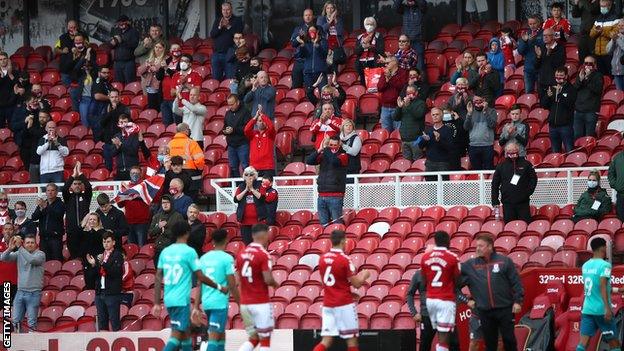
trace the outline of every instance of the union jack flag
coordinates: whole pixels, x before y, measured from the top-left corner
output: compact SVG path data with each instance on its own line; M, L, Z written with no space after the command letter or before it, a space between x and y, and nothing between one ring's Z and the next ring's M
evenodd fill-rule
M113 200L118 203L122 201L131 200L138 198L141 198L146 204L150 205L154 199L155 199L164 183L164 175L160 174L156 174L147 178L138 184L131 187L129 187L130 182L123 182L121 186L121 190Z

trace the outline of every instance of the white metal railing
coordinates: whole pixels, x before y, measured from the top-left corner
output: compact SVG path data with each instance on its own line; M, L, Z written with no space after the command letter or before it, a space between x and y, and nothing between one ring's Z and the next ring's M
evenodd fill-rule
M461 205L471 207L491 204L491 176L495 171L436 172L398 173L348 175L354 182L347 185L343 207L357 209L369 207L375 208L419 206L425 207L439 205L446 207ZM581 194L587 189L586 176L577 176L580 172L594 169L605 171L608 167L583 167L579 168L537 168L538 182L535 192L531 197L531 204L538 206L548 204L565 205L576 202ZM317 209L317 195L316 176L286 176L284 177L275 177L275 187L279 194L278 209L290 211ZM233 200L237 182L242 182L242 178L212 179L211 184L215 189L217 211L229 213L236 211L237 204ZM478 175L476 180L443 180L443 175ZM602 178L601 186L611 192L606 176ZM437 176L437 181L425 181L424 176ZM552 176L564 172L564 177Z

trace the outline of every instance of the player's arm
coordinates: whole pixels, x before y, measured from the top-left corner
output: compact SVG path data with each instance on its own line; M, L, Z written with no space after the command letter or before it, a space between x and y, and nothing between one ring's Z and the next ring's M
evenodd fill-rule
M611 308L609 301L609 295L610 293L607 288L608 284L608 277L601 277L600 280L600 286L601 294L605 308L605 314L604 318L606 321L610 321L612 317L612 313Z
M270 270L266 271L263 271L262 273L264 282L269 286L276 288L280 285L275 281L275 280L272 274L272 271Z
M370 272L367 270L362 270L361 272L348 278L351 285L357 289L358 288L359 288L365 284L367 279L370 277Z
M224 287L219 284L216 283L211 279L202 273L200 269L199 269L195 271L195 274L198 280L212 288L216 289L225 294L228 290L227 287Z
M239 303L240 299L237 281L235 274L229 274L231 275L227 275L228 287L230 293L236 302Z
M193 309L201 310L200 309L200 307L202 295L202 288L203 287L199 286L195 294L194 298Z
M154 282L154 305L152 310L152 314L155 316L159 317L161 313L161 302L160 304L161 296L161 288L163 273L163 271L160 267L156 272Z

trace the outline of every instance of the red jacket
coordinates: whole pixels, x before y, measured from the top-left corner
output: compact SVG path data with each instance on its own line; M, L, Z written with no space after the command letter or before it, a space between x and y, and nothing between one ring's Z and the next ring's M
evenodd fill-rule
M272 170L275 168L274 153L274 149L276 133L274 125L267 115L262 114L262 119L267 127L264 131L261 131L254 129L256 122L255 117L248 121L244 129L244 133L249 141L250 148L249 157L249 164L257 170Z
M396 102L399 95L402 90L408 81L408 73L406 70L399 68L395 74L387 82L385 75L381 76L378 83L378 90L381 94L381 103L383 107L396 108L397 106Z
M333 115L331 118L327 120L324 124L319 120L311 126L310 130L315 134L315 148L319 149L323 141L326 136L331 137L339 134L342 123L342 119Z
M186 88L181 94L183 99L189 100L190 87L201 87L202 81L202 77L196 72L192 70L182 78L180 71L176 72L172 77L172 84L174 89L186 83ZM180 108L183 106L180 99L178 103Z
M149 207L140 197L135 199L131 200L122 201L118 203L118 207L125 207L125 216L128 224L141 224L150 223L150 212ZM138 183L130 183L128 187L132 187L140 183L144 179L140 179Z

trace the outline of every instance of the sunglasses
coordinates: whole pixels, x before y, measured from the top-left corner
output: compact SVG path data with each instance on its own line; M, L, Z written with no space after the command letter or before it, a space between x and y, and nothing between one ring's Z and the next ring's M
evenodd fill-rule
M244 176L254 176L254 174L252 173L244 173Z
M397 42L402 43L406 43L410 41L406 40L400 40Z

